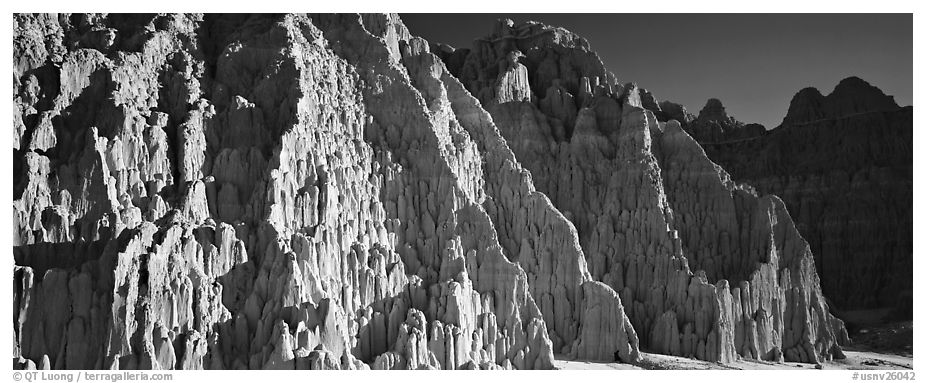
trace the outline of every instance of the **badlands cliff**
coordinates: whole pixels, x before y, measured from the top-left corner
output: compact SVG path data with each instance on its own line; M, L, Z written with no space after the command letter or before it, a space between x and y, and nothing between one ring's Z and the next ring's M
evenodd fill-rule
M699 145L674 121L659 123L653 110L661 111L653 95L631 83L621 83L606 69L585 40L564 30L533 23L518 25L503 20L489 36L476 41L472 49L458 50L442 47L445 61L472 93L478 95L521 162L530 170L535 183L574 223L592 275L618 292L643 348L656 352L724 362L739 356L767 360L816 360L841 355L837 342L846 338L840 322L828 313L808 245L798 233L782 201L774 196L759 196L750 188L735 184L726 173L708 159Z
M708 156L726 169L737 179L755 186L759 192L779 195L786 203L802 236L811 244L824 291L835 306L843 310L858 309L891 308L894 317L912 318L913 245L912 238L913 172L912 107L901 108L879 89L855 76L840 81L829 95L823 96L816 88L805 88L795 95L781 125L770 131L747 132L742 126L729 123L714 124L699 116L686 128L701 142ZM710 137L695 135L709 126L722 126L723 133Z
M659 122L656 116L679 115L680 108L610 74L584 39L567 31L535 23L516 26L505 20L471 49L455 49L415 38L396 15L14 15L14 366L18 368L95 369L552 369L554 356L635 363L641 350L722 362L743 358L814 363L841 356L847 337L841 321L830 315L810 248L780 199L734 182L675 121Z

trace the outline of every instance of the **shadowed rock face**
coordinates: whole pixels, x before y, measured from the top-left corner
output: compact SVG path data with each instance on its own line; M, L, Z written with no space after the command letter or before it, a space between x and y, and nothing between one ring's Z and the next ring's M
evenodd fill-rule
M700 146L674 121L660 123L656 114L688 115L676 104L655 102L655 97L631 83L619 84L583 39L567 31L531 22L517 26L502 20L490 36L476 40L473 49L455 51L445 46L435 49L472 94L478 95L520 162L529 170L536 186L575 224L593 278L617 290L644 350L725 362L740 356L770 360L814 361L842 356L838 343L847 340L842 323L828 312L809 247L798 232L781 200L774 196L759 196L753 189L736 184L725 171L709 160ZM529 84L514 83L500 71L513 49L519 52L519 64L528 70ZM719 102L711 102L702 114L713 122L729 122ZM537 94L537 100L514 100L498 97L499 89L516 86L521 94Z
M725 108L720 100L715 98L710 98L707 102L698 115L698 120L706 122L709 121L725 122L730 121L730 117L727 114Z
M574 227L534 186L486 111L419 38L414 38L395 15L17 15L14 42L14 287L14 363L18 368L223 369L445 369L552 368L553 352L573 353L588 359L638 361L638 339L616 291L592 278ZM506 100L529 100L517 55L511 55L498 88Z
M895 315L910 318L912 303L912 107L899 108L890 97L861 79L851 77L841 81L830 95L823 96L815 88L805 88L795 95L782 125L754 139L702 142L708 156L729 171L735 178L749 183L763 193L773 193L782 197L803 236L809 243L814 254L823 289L835 307L845 310L881 308L895 308Z
M824 97L820 92L813 88L806 88L797 93L791 102L788 112L782 125L791 125L804 124L823 119L834 119L850 117L856 114L880 111L894 111L900 108L890 96L885 95L880 89L857 77L848 77L838 83L832 93Z
M745 124L732 117L727 115L725 108L720 100L713 98L709 99L696 118L687 121L679 120L684 126L685 131L702 144L714 143L748 139L760 136L765 133L765 129L762 125L756 124Z

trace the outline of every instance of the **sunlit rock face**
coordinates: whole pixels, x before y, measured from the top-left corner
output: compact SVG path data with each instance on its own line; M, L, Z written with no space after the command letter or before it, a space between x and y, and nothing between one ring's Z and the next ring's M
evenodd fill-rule
M446 46L435 46L451 72L480 100L519 161L529 170L534 183L575 226L591 277L617 291L643 350L724 362L740 357L811 362L843 356L839 345L847 340L842 322L831 315L823 295L810 248L796 228L784 203L775 195L761 195L749 186L737 184L724 170L709 160L704 151L675 118L663 123L667 116L681 117L685 124L694 119L677 104L656 101L655 96L632 83L621 83L603 65L584 39L566 30L531 22L519 25L503 19L487 37L475 40L473 48L454 50ZM718 101L700 113L715 122L730 123ZM518 70L528 68L529 90L511 77L512 57L516 57ZM529 100L505 97L511 88L537 96Z
M796 93L781 126L748 140L729 136L718 139L699 139L709 157L725 168L738 180L746 181L763 193L776 193L786 202L801 234L810 243L824 292L834 306L842 310L889 308L893 318L912 318L913 244L912 239L913 165L913 124L912 107L901 108L879 89L856 77L849 77L838 83L831 94L824 96L815 88L806 88Z
M17 368L108 369L550 369L556 352L588 359L631 362L639 360L638 337L616 291L592 277L574 225L539 191L481 104L430 50L430 43L412 35L395 15L15 15L14 52L14 363ZM499 102L532 101L527 71L511 53L494 88Z
M841 357L846 335L842 322L828 312L811 250L782 200L739 183L712 160L685 129L701 118L725 125L732 122L717 101L696 117L632 83L619 83L583 38L561 28L503 20L471 49L458 50L414 36L396 15L235 15L15 14L13 143L14 367L64 369L549 369L555 357L635 363L644 351L725 362L742 358L812 362ZM864 97L795 115L854 112L883 102Z

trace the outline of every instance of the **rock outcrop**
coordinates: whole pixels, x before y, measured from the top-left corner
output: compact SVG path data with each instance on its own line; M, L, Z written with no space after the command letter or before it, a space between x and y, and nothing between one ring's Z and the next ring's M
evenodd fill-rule
M619 83L582 38L562 29L531 22L516 26L508 20L499 22L492 35L476 40L470 50L439 50L452 72L482 101L520 162L530 171L535 184L575 225L593 278L617 290L643 350L724 362L743 356L755 359L812 362L843 356L839 344L847 339L842 322L831 315L823 296L810 249L795 227L782 201L774 196L760 196L749 187L734 183L730 176L707 158L703 150L677 121L659 122L655 112L665 113L652 95L632 83ZM529 73L529 85L540 101L502 99L495 84L505 77L498 69L514 50ZM725 120L722 105L702 114ZM678 107L668 113L686 115Z
M835 307L845 310L891 308L901 317L911 318L913 269L912 214L913 192L912 107L901 108L879 89L856 77L851 77L841 81L830 95L824 96L815 88L806 88L795 94L781 126L747 141L734 138L701 143L709 157L729 171L735 178L755 186L759 192L779 195L787 204L801 234L810 244L824 291Z
M695 119L685 121L676 119L682 123L685 130L702 145L739 140L747 140L763 135L766 130L761 124L745 124L728 115L721 101L715 98L710 98Z
M885 112L896 111L899 107L891 96L885 95L880 89L857 77L849 77L840 81L829 95L824 96L814 88L806 88L798 92L791 101L788 112L782 124L787 126L810 123L825 119L838 119L871 112Z
M534 186L487 113L420 38L412 36L396 15L17 15L14 42L14 174L14 366L80 369L511 369L552 369L553 354L565 350L588 359L638 361L638 338L615 290L592 279L574 227ZM513 54L497 87L502 100L528 100L526 72Z
M781 199L736 183L684 129L697 121L680 105L663 101L633 83L619 83L582 37L560 28L503 21L471 49L455 49L414 36L396 15L15 14L14 42L14 271L14 368L72 369L549 369L555 356L636 363L642 350L727 363L740 357L811 362L840 357L846 334L841 321L830 315L810 249ZM718 124L738 124L717 103L700 114ZM861 98L823 110L860 110L881 101Z

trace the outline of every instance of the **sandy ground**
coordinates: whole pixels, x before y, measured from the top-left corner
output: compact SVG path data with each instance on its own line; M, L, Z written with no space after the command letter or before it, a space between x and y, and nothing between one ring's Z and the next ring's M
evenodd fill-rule
M846 370L863 370L886 369L890 370L913 369L913 323L909 320L885 323L889 312L888 308L880 310L861 310L841 313L847 320L847 327L851 327L852 344L844 347L845 359L826 362L821 365L823 369ZM570 360L563 355L555 355L554 366L559 369L576 370L600 370L683 369L687 370L702 369L766 370L771 369L789 370L798 369L816 369L815 364L797 363L775 363L743 359L729 364L719 364L687 358L647 353L641 353L643 360L636 365L604 362Z
M578 370L622 370L645 369L730 369L741 370L748 369L752 370L775 369L815 369L815 365L798 363L774 363L750 360L742 360L726 365L686 358L646 353L642 353L643 361L638 365L615 363L566 360L561 355L557 355L554 364L557 369ZM878 353L867 351L845 351L846 359L827 362L821 366L825 369L854 370L889 369L893 370L913 368L913 357Z

